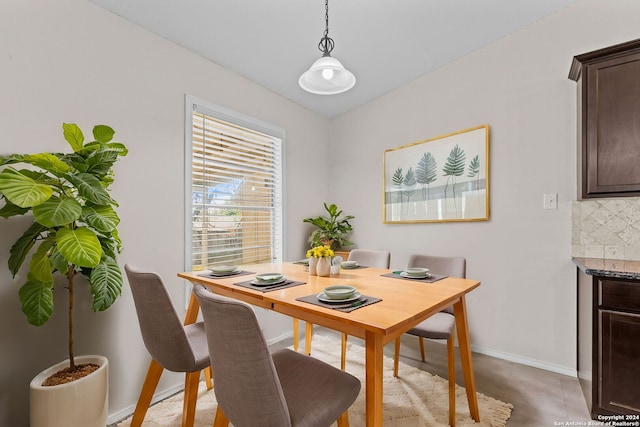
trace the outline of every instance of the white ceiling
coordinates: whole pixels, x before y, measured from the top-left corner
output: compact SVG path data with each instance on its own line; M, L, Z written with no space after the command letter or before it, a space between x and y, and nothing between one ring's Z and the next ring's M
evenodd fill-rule
M89 0L226 68L329 118L339 115L537 21L566 7L579 0L333 0L329 2L329 36L336 42L332 55L356 76L356 86L346 93L330 96L308 94L297 85L298 78L321 54L317 47L324 30L324 0Z

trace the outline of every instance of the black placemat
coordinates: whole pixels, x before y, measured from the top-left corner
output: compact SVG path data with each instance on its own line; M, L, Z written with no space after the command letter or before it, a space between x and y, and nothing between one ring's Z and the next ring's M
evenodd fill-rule
M386 274L382 274L381 276L385 277L389 277L398 279L415 281L422 282L432 283L445 278L449 276L443 275L431 274L427 277L423 278L413 278L403 277L399 274L393 273L388 273Z
M317 298L317 294L315 294L302 297L296 298L297 301L301 301L320 306L344 312L350 312L369 305L382 301L382 299L363 295L357 300L342 304L340 303L326 303L321 301ZM356 306L352 305L363 301L365 302Z
M262 286L258 286L251 283L251 279L250 281L246 281L234 283L236 285L259 291L266 292L272 291L279 290L300 285L305 284L305 282L301 282L292 280L285 280L285 282L271 285Z
M352 270L364 268L368 268L368 266L360 265L359 265L355 267L344 268L346 267L341 267L341 269L348 271L348 270Z
M221 279L240 276L244 275L248 275L255 274L255 272L240 270L229 274L222 275L218 274L206 273L199 273L198 276L210 278L215 279Z

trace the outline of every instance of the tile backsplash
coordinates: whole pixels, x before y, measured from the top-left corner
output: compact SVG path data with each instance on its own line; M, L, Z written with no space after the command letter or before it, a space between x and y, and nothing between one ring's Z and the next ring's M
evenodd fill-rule
M578 257L633 260L640 260L640 198L618 198L616 199L605 199L573 201L571 206L572 224L572 235L571 257Z

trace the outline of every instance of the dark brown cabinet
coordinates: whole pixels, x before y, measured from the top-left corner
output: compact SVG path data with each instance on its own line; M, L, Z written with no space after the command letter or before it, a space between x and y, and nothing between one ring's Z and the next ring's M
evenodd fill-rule
M578 83L578 140L580 161L578 182L579 198L613 197L620 196L640 196L640 114L640 39L575 56L572 63L569 78Z
M597 419L597 415L640 414L640 281L590 276L578 269L578 376L593 418Z

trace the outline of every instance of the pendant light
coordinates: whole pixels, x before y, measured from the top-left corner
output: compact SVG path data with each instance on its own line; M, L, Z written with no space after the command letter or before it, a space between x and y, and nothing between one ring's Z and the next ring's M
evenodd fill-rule
M323 53L322 57L315 61L311 66L299 79L299 84L301 88L308 92L316 94L325 95L339 94L348 90L354 86L356 81L355 76L342 65L337 59L333 58L330 54L334 47L334 42L328 35L328 0L325 0L325 22L326 24L324 34L318 45L318 49Z

